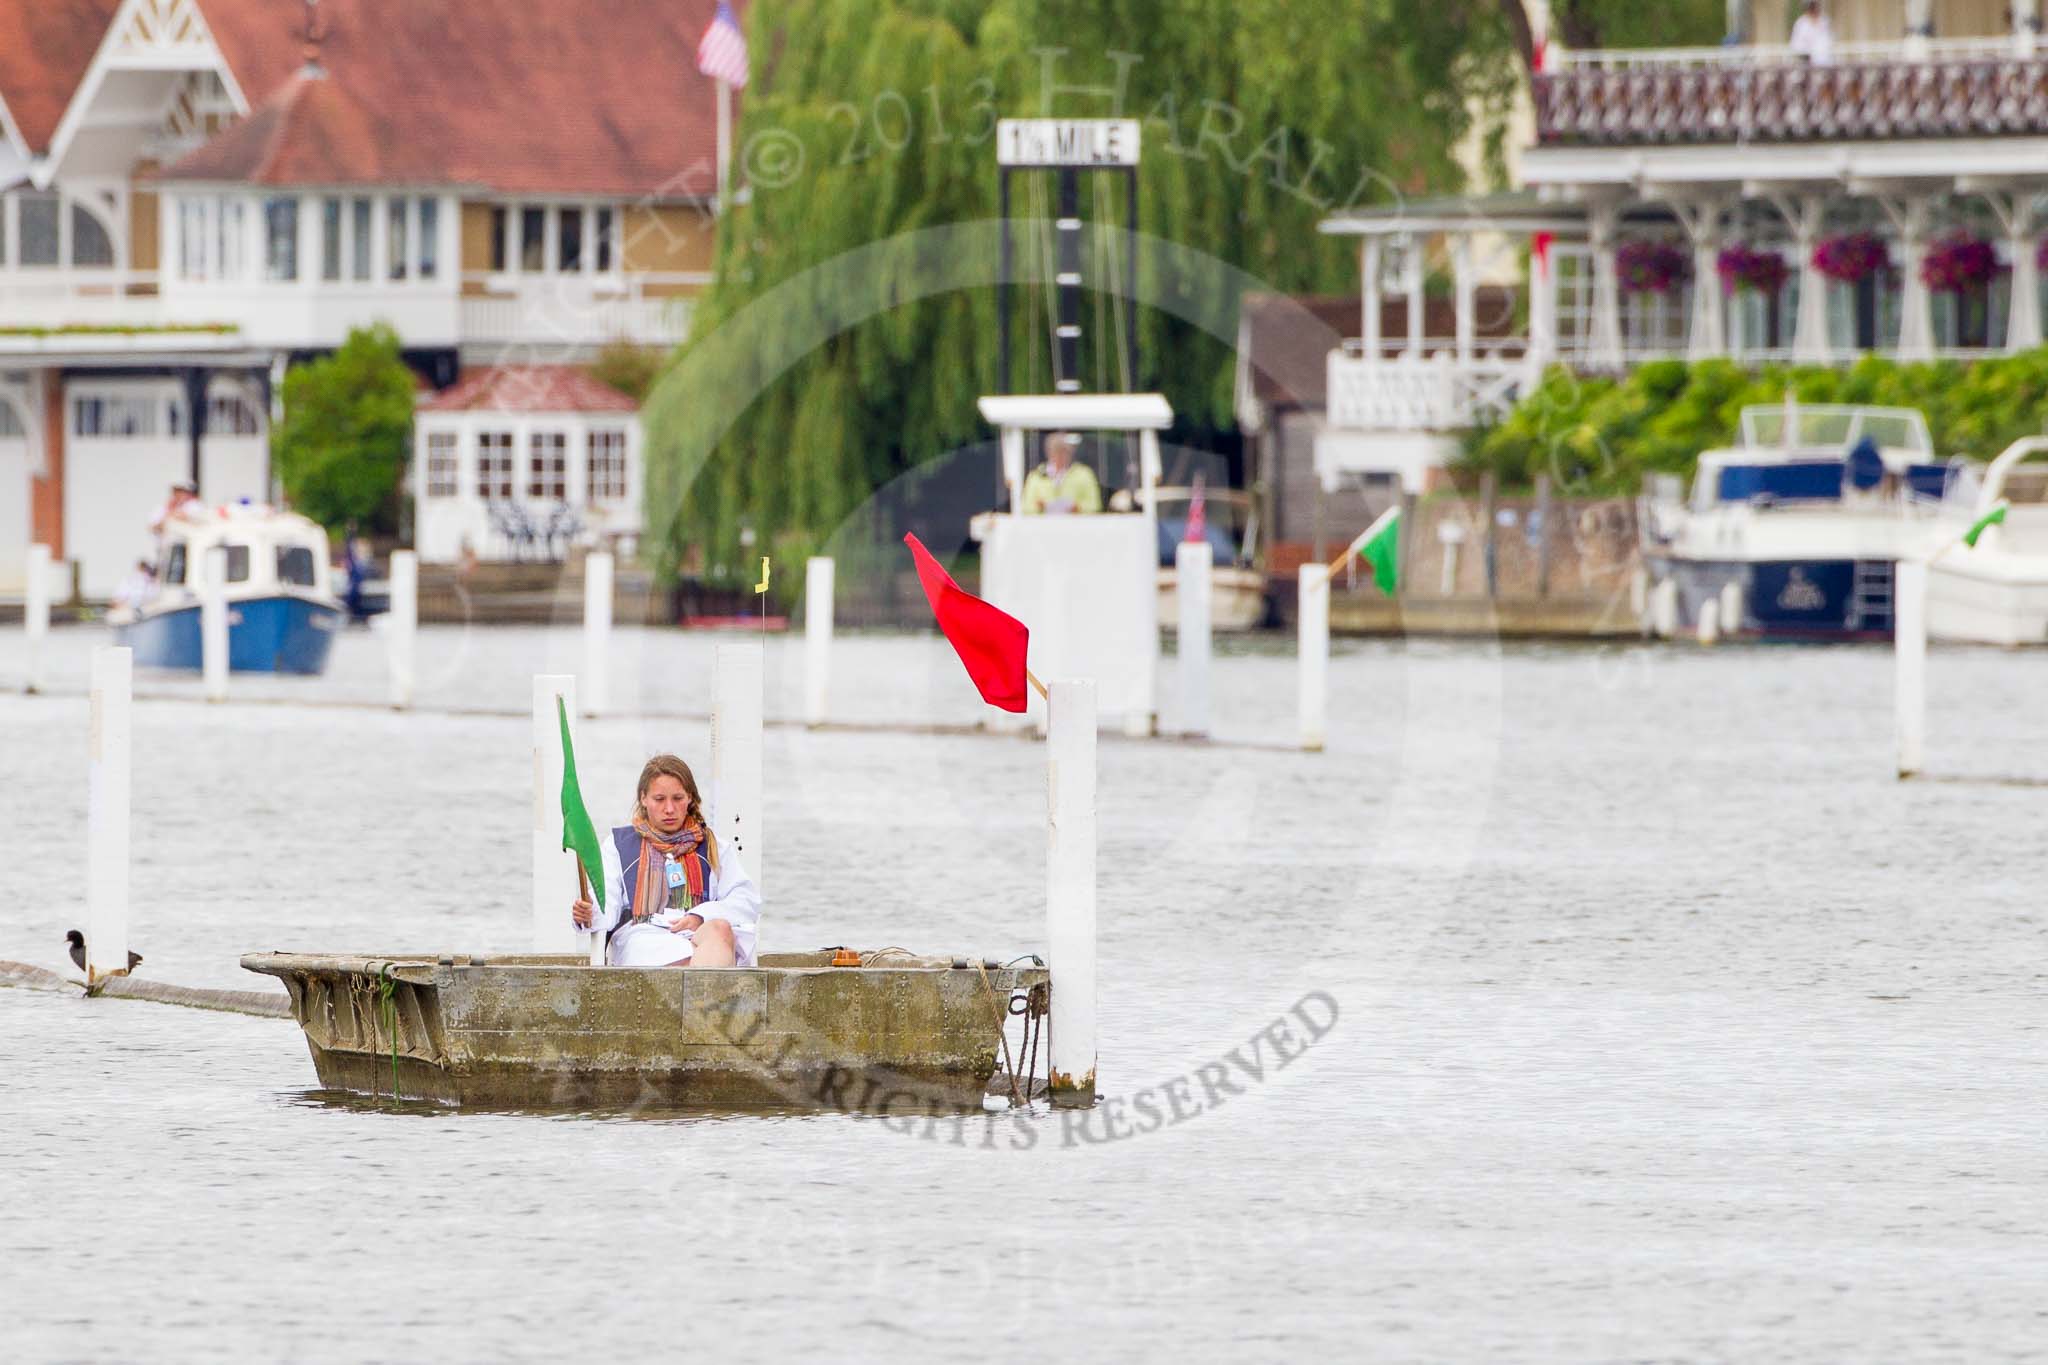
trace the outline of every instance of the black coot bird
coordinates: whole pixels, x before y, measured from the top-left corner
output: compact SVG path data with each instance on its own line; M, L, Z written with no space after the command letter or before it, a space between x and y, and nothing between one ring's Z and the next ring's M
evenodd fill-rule
M74 929L67 932L66 938L69 946L69 955L75 966L81 971L85 970L87 960L85 938L79 930ZM143 961L141 954L131 951L128 954L128 970L131 971Z

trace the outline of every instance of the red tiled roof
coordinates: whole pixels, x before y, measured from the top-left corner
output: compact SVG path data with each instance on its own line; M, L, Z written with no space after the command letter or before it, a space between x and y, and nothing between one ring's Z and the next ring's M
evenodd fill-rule
M473 369L447 390L418 404L420 412L489 411L540 413L589 412L637 412L637 404L627 395L573 366L509 365Z
M303 77L303 8L273 0L200 0L201 8L252 109L252 117L165 170L164 177L278 185L392 184L474 186L504 193L594 194L683 199L714 190L715 85L696 70L695 47L717 0L326 0L320 6L322 79ZM0 5L28 5L35 0L0 0Z
M33 155L45 153L73 94L97 50L119 5L119 0L0 0L0 97Z

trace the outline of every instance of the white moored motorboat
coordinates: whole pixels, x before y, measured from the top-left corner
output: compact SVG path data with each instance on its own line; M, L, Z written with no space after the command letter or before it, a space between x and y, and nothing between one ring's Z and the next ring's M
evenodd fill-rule
M2048 437L2036 436L2012 443L1987 469L1975 513L1981 519L2002 502L2007 504L2003 522L1985 526L1974 546L1953 539L1930 560L1927 587L1927 626L1930 639L2009 646L2048 643L2048 460L2028 466L2029 459L2048 456Z
M1828 640L1890 638L1893 627L1894 566L1902 559L1923 559L1964 532L1975 500L1975 465L1937 457L1923 414L1913 409L1787 404L1744 408L1738 446L1701 452L1689 502L1650 496L1642 514L1646 622L1656 633Z

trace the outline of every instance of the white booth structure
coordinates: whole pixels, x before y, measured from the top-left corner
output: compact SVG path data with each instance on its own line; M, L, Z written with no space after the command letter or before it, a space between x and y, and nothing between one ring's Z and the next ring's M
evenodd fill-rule
M634 400L572 365L506 365L473 370L449 389L421 400L416 411L412 489L415 499L415 546L422 563L458 562L466 545L484 562L559 558L571 539L608 546L640 534L643 478L642 432Z
M1157 719L1159 549L1155 497L1161 470L1158 432L1172 424L1172 409L1159 394L990 395L979 400L980 413L999 431L1002 466L1011 511L978 516L982 595L1029 627L1031 665L1042 679L1091 677L1097 683L1100 714L1134 736L1153 733ZM1055 431L1120 434L1133 449L1135 492L1128 510L1089 515L1020 514L1027 471L1037 460L1038 436ZM1042 704L1035 696L1031 703L1042 720Z

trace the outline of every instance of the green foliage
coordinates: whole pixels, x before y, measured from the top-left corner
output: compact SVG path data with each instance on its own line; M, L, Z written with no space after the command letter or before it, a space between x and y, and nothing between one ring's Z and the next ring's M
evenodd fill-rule
M622 341L605 344L585 369L591 376L634 399L636 403L643 402L667 363L667 358L661 350Z
M1249 288L1344 291L1356 288L1355 251L1315 229L1332 208L1460 185L1452 150L1481 107L1504 108L1516 75L1502 15L1480 0L1421 7L1390 0L1152 0L757 0L746 12L755 67L736 141L752 194L721 221L718 281L700 303L691 341L648 400L648 521L664 575L694 551L715 579L752 573L738 551L743 526L788 556L819 546L881 485L986 433L973 402L997 387L998 184L993 125L1003 115L1141 118L1139 372L1126 380L1107 344L1081 358L1089 387L1162 389L1188 431L1229 426L1238 298ZM1053 180L1042 174L1014 180L1019 272L1049 275ZM1047 293L1017 291L1012 387L1050 389ZM1084 177L1080 214L1089 223L1124 221L1123 189L1114 177ZM1084 338L1116 336L1122 302L1094 292L1085 299Z
M274 434L274 455L285 493L295 509L337 532L354 525L373 532L396 531L399 487L409 452L416 381L400 358L399 338L389 326L379 324L352 332L336 353L288 371L282 387L283 419Z
M1919 408L1925 413L1938 452L1989 460L2016 438L2048 430L2048 349L1965 362L1943 361L1904 364L1873 354L1846 368L1768 366L1752 371L1729 359L1657 362L1641 366L1622 379L1577 376L1562 367L1554 369L1498 425L1473 433L1458 467L1462 477L1492 471L1505 488L1527 487L1537 475L1548 475L1558 490L1588 496L1626 495L1639 491L1645 474L1672 473L1690 477L1698 452L1733 441L1743 406L1781 401L1789 390L1801 401Z

